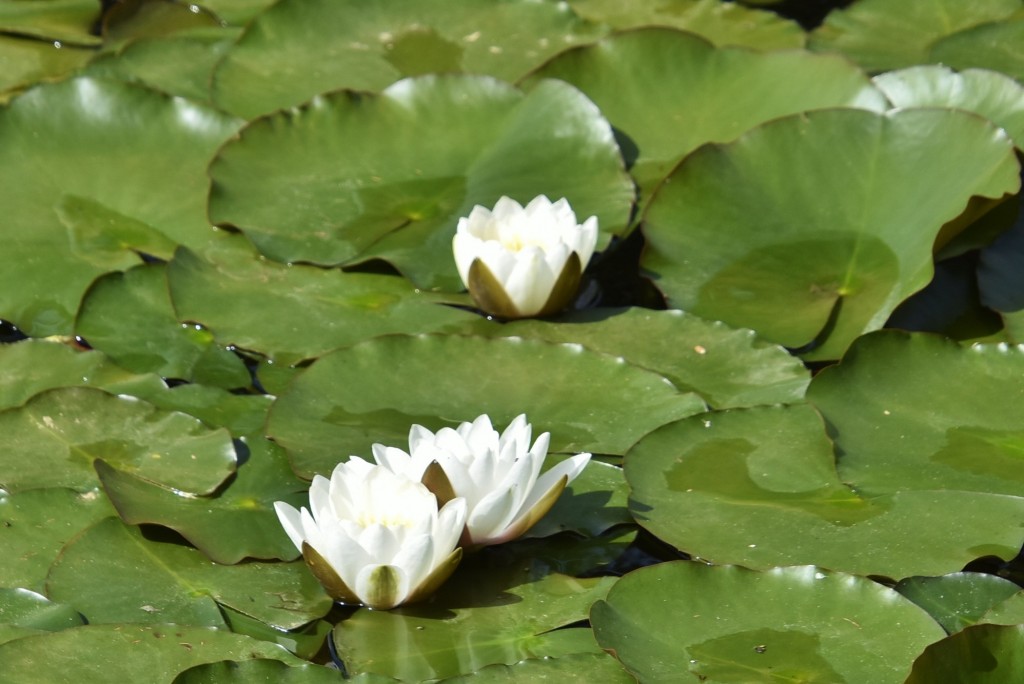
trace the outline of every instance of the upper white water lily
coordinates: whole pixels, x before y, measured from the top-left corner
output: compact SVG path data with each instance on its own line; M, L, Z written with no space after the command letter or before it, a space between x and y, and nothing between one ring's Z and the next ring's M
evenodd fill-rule
M523 414L515 418L499 437L487 415L481 415L471 423L462 423L456 428L442 428L436 434L419 425L412 425L409 438L409 452L378 444L373 445L373 454L377 463L391 471L421 481L443 502L458 496L466 500L468 512L462 546L474 547L501 543L519 537L549 511L567 484L577 477L592 456L588 452L574 456L541 473L550 440L550 433L544 433L530 446L532 428Z
M285 502L275 502L275 509L286 532L314 574L333 598L348 603L361 603L374 609L387 609L426 598L448 578L460 561L463 551L456 547L464 528L467 512L466 501L457 498L447 501L440 511L437 499L424 485L358 458L354 457L335 468L330 479L317 475L311 484L309 509L298 510Z
M582 273L594 253L598 232L597 216L592 216L579 225L573 210L564 198L553 203L544 195L535 198L525 207L507 197L501 197L492 210L477 204L467 217L460 218L453 242L454 257L461 278L478 306L486 312L506 319L550 315L563 309L576 294Z

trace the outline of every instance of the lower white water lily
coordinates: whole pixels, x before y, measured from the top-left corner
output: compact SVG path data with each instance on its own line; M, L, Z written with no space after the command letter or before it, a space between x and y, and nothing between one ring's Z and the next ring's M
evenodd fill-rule
M336 467L330 479L316 475L309 490L310 507L299 510L284 502L275 502L275 509L286 532L314 574L333 598L346 603L360 603L375 609L386 609L427 598L448 578L460 561L463 551L456 547L464 528L467 512L466 501L457 498L446 502L440 509L436 497L422 484L355 457Z
M372 446L376 462L389 470L423 482L443 502L459 496L467 501L468 514L462 544L468 547L491 545L509 541L522 535L549 511L566 486L579 475L591 457L589 453L577 454L541 474L551 435L545 432L530 446L532 428L523 414L515 418L499 437L487 415L481 415L471 423L462 423L456 428L442 428L436 434L419 425L412 425L409 438L409 452L378 444Z
M544 195L535 198L524 207L508 197L501 197L492 210L477 204L468 217L459 219L453 243L454 258L461 278L479 308L488 313L507 319L550 315L563 309L576 294L582 273L594 252L598 234L597 216L592 216L579 225L573 210L565 198L552 202Z

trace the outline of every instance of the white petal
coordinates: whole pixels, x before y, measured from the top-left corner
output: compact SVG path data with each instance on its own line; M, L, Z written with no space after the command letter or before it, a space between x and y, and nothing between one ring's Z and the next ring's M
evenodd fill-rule
M515 492L510 490L490 492L470 512L467 521L467 526L470 536L474 543L485 543L490 539L498 536L505 526L514 516L516 511L512 510L512 504L515 497Z
M536 482L529 496L521 505L516 515L517 519L527 512L551 490L563 476L568 476L567 485L573 481L582 471L591 458L591 453L581 453L559 463L540 476Z
M435 540L427 533L406 539L401 548L390 563L403 569L407 575L411 587L416 587L427 577L434 566L434 546Z
M274 503L274 509L284 530L292 542L300 552L304 538L299 510L285 502L278 501Z
M541 311L554 286L555 276L547 264L543 251L536 247L527 247L520 252L512 270L504 282L506 293L522 316L531 316Z

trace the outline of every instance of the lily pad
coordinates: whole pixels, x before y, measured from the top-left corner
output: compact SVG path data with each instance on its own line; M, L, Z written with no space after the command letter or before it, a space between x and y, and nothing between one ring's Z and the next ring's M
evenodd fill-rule
M607 29L580 20L566 4L511 0L287 0L277 3L254 19L217 69L214 82L215 100L220 107L249 119L306 101L317 94L344 88L369 91L379 90L402 78L427 73L461 72L490 75L512 81L564 48L595 39Z
M239 684L338 684L347 681L339 671L313 664L291 665L280 661L264 659L253 659L242 661L223 661L196 666L184 671L173 680L173 684L229 684L233 682Z
M27 637L0 645L0 667L8 684L33 684L64 681L71 672L79 684L108 684L112 682L152 682L156 684L169 684L178 673L198 664L230 659L270 658L301 665L301 661L279 646L228 632L194 626L172 625L115 625L88 625L50 634Z
M971 493L982 499L997 496L1024 502L1024 461L1019 457L1024 445L1024 388L1017 379L1024 370L1024 348L1001 345L978 345L967 349L937 336L884 332L863 338L839 364L818 374L808 391L808 400L820 410L835 437L843 480L854 484L864 496L874 496L913 483L914 489ZM1005 549L998 554L1010 559L1021 545L1018 540L1011 555ZM956 379L956 392L949 391L951 377ZM982 513L973 508L969 519Z
M1001 72L1013 77L1019 81L1024 81L1024 11L1019 11L1010 17L982 24L950 35L934 43L929 54L930 60L944 63L956 68L979 67Z
M120 365L138 373L155 373L162 376L227 388L247 386L250 382L249 372L235 354L216 344L212 335L200 326L179 321L172 308L164 265L147 263L122 273L109 274L95 282L84 297L75 325L76 333L86 339L91 346L104 352Z
M35 591L42 591L49 567L64 545L81 531L104 518L115 516L116 512L102 493L96 490L84 493L62 488L45 488L10 494L0 489L0 544L5 551L0 556L0 585L7 587L21 587Z
M0 35L0 103L5 102L15 89L41 81L58 78L74 71L86 63L95 54L93 49L72 46L37 40L33 38L23 38Z
M187 34L135 40L128 42L115 51L108 51L94 58L82 72L89 75L142 83L152 88L201 103L207 103L211 100L210 83L215 66L239 36L240 28L218 28L205 31L191 30Z
M415 605L391 611L360 610L337 625L334 635L335 650L350 673L372 672L416 682L465 674L494 663L512 664L527 658L558 657L570 654L600 652L589 628L555 629L584 619L592 602L603 597L616 579L608 577L581 579L553 572L550 565L534 557L517 555L515 549L487 549L465 559L455 573L429 604Z
M196 322L213 331L218 341L263 354L278 363L289 364L383 334L428 332L456 328L479 317L468 312L440 304L437 296L420 292L404 279L389 275L353 273L298 264L283 265L258 257L241 235L214 242L202 258L183 247L167 267L174 306L180 319Z
M797 51L760 53L738 48L718 48L698 36L665 28L644 28L613 35L594 45L568 50L541 67L524 83L527 88L539 79L556 78L572 83L597 104L613 126L639 150L631 169L645 200L682 157L705 143L730 141L754 126L779 117L818 108L848 106L884 110L884 98L873 88L863 73L845 60ZM791 169L780 175L780 180L795 173Z
M583 683L598 682L605 684L631 684L636 681L612 656L602 653L580 653L564 655L554 658L527 659L511 665L499 664L489 665L469 674L447 679L446 682L464 684L517 683L528 684L548 680L562 682L579 682Z
M659 311L637 308L623 309L592 309L566 314L553 321L525 320L500 324L479 318L466 330L485 336L520 337L564 343L578 343L591 350L623 357L631 364L652 370L666 377L680 390L696 392L714 408L729 408L801 401L811 375L799 360L794 358L779 346L758 339L753 331L731 328L719 322L705 320L679 310Z
M830 12L822 25L810 35L809 46L812 50L841 52L871 72L880 72L929 62L929 48L944 37L983 23L1004 19L1022 8L1019 0L982 0L966 3L959 0L904 0L895 4L886 0L861 0L849 7Z
M900 581L894 589L927 611L951 634L980 621L987 612L1019 592L1021 587L1008 580L992 575L967 572L963 572L937 577L910 577Z
M369 456L373 442L405 448L412 423L434 430L474 419L486 412L496 426L505 426L517 415L525 412L536 434L551 431L550 451L620 454L645 434L662 424L704 411L704 403L692 393L681 393L664 377L624 362L619 358L589 351L580 345L558 345L535 340L432 335L392 336L372 340L322 356L290 384L271 409L267 433L286 448L298 474L327 473L350 455Z
M216 148L237 130L240 122L218 111L130 84L87 78L78 78L29 89L0 110L0 203L5 207L5 264L0 281L0 315L30 335L68 334L82 293L98 274L125 268L139 261L128 245L116 261L104 256L99 265L91 261L92 254L76 254L67 229L53 209L68 195L86 198L114 213L146 225L177 242L198 246L208 241L211 231L204 209L208 183L203 170Z
M615 526L634 522L627 508L628 491L621 468L592 459L576 479L565 488L550 511L526 533L528 537L544 537L568 531L583 535L598 536ZM560 459L549 457L547 465L551 466Z
M1024 680L1024 660L1020 657L1024 644L1024 625L1005 626L999 625L974 625L927 647L915 662L906 684L930 684L940 681L953 681L974 684L1005 684L1009 682Z
M905 108L918 107L945 107L962 109L980 114L1006 130L1019 149L1024 149L1024 86L1004 74L984 69L967 69L959 73L940 65L913 67L881 74L872 80L895 107Z
M0 408L5 409L19 406L32 396L49 389L80 385L94 386L108 389L122 386L135 380L138 376L116 365L100 352L81 350L52 340L36 339L26 339L17 343L0 345Z
M679 681L685 672L699 680L744 683L790 681L826 684L847 683L903 684L913 660L925 646L945 636L943 630L926 613L894 591L863 578L808 566L776 569L762 573L739 567L708 566L683 560L636 570L620 580L591 610L591 618L599 644L613 652L640 681Z
M695 33L717 45L741 46L764 50L793 49L803 47L806 35L798 24L772 12L746 7L738 3L724 3L717 0L663 0L657 3L644 0L571 0L570 5L576 13L587 20L606 23L619 30L647 26L666 26Z
M837 108L780 119L753 130L731 144L705 146L687 157L666 181L648 207L644 229L648 242L642 261L672 305L734 326L752 328L765 338L802 350L806 359L837 359L857 336L880 327L900 302L927 284L932 275L932 248L944 225L959 216L973 196L997 199L1020 189L1019 168L1009 137L984 119L956 110L895 110L885 114Z
M983 614L978 622L982 623L1012 625L1024 624L1024 592L1019 591L1000 603L999 603Z
M247 441L250 454L228 486L214 495L203 497L189 495L118 470L98 459L95 467L105 490L124 521L131 524L154 523L176 530L218 564L234 564L247 557L269 559L294 560L299 554L280 526L273 506L275 501L284 501L296 507L308 503L307 484L293 475L281 449L266 440L255 438Z
M67 545L52 566L46 581L47 595L54 600L70 602L87 617L90 623L174 623L225 627L217 603L223 604L280 629L297 628L326 614L333 603L302 562L284 563L250 563L229 566L213 563L197 550L179 544L148 540L137 527L127 526L118 519L108 518L90 528Z
M16 2L5 2L0 5L0 33L84 46L98 46L101 40L90 31L99 13L96 3L89 0L20 0Z
M601 232L600 247L625 226L634 192L607 122L590 101L568 84L550 81L525 94L510 85L485 76L433 75L399 81L378 95L342 91L315 98L307 105L257 120L245 128L238 139L226 144L211 167L210 217L215 223L239 227L265 255L282 262L305 261L327 266L378 258L389 262L419 286L462 289L450 248L457 220L478 204L490 207L504 194L525 203L539 194L568 199L578 217L598 216Z
M10 625L53 632L84 624L84 619L75 609L68 605L53 602L38 593L23 588L0 588L0 623L6 626Z
M630 509L638 522L661 539L694 556L715 563L735 563L758 569L810 563L858 574L898 578L914 575L936 575L958 571L968 562L983 555L1013 556L1023 540L1014 522L1024 512L1024 497L937 488L878 463L879 477L887 479L887 487L863 490L860 482L843 467L848 451L837 464L821 418L807 405L709 413L665 426L642 440L625 457L625 475L631 487ZM874 450L864 455L872 461Z
M147 403L130 397L116 397L93 388L63 388L39 394L20 407L0 412L0 452L6 455L0 462L0 484L10 492L38 487L68 487L86 491L95 487L97 481L92 465L93 460L101 458L128 471L188 492L209 493L234 472L236 459L230 437L225 430L211 430L186 414L162 411Z

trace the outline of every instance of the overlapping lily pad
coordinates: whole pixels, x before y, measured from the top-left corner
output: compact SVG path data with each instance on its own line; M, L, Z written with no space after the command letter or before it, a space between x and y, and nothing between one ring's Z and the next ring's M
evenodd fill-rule
M995 70L1009 75L1020 81L1024 81L1024 20L1024 10L1018 10L1015 14L1007 18L982 24L953 34L938 41L932 45L929 55L930 61L940 62L958 68L978 67Z
M298 665L291 665L281 661L265 659L253 659L241 661L223 661L195 666L179 674L172 684L250 684L257 682L288 684L337 684L345 680L339 671L312 664ZM382 676L381 681L394 681Z
M858 335L880 327L897 304L931 280L933 244L945 224L957 218L973 195L996 199L1020 189L1019 170L1010 138L985 120L961 111L912 109L879 114L852 110L826 110L784 118L757 128L730 144L705 146L685 159L666 181L648 207L644 231L649 243L642 262L674 306L733 325L752 328L765 338L802 350L809 359L836 359Z
M31 38L23 38L0 35L0 103L7 101L18 88L29 86L37 82L56 78L70 73L85 64L94 54L94 49L71 46L55 45L51 42L42 41Z
M528 684L550 678L563 682L602 682L602 684L630 684L636 681L612 656L602 653L576 653L553 658L535 659L527 659L511 665L497 664L487 666L463 676L448 678L448 682L463 684Z
M170 623L226 627L217 604L222 604L281 629L297 628L326 614L332 602L301 561L289 563L249 563L229 566L216 564L194 549L171 542L150 541L138 528L126 525L114 517L100 522L67 544L51 568L46 581L46 594L54 600L71 602L92 623Z
M929 646L914 663L912 671L905 684L928 684L939 681L969 682L973 684L1003 684L1024 678L1024 660L1019 656L1024 645L1024 625L1003 626L999 625L974 625Z
M428 73L467 72L514 80L566 47L596 39L606 29L579 19L566 4L512 0L285 0L257 16L215 72L214 93L217 104L248 119L303 102L318 94L338 89L379 90L404 77Z
M85 684L101 684L107 682L170 682L178 673L195 665L229 659L269 658L296 664L303 663L279 646L240 635L201 627L168 624L164 625L88 625L50 634L26 637L0 645L0 667L8 684L37 684L42 681L59 682L73 672L76 681Z
M951 634L980 621L983 615L1020 592L1020 587L1011 581L992 575L979 573L963 572L937 577L909 577L896 584L894 589L927 611Z
M210 83L214 68L239 35L240 29L220 28L206 31L192 30L186 34L130 41L115 51L108 51L90 61L84 73L95 76L140 82L156 89L197 102L207 103L211 100Z
M96 468L104 488L122 519L131 524L156 523L175 529L217 563L237 563L246 557L294 560L299 554L279 524L272 505L277 501L285 501L297 507L306 503L306 484L293 475L280 448L263 439L249 439L249 455L225 490L213 496L199 497L187 495L118 470L101 461L97 461Z
M696 35L663 28L646 28L615 34L594 45L565 52L543 66L526 81L527 87L541 78L557 78L572 83L596 103L607 118L638 149L631 171L646 197L683 156L705 143L730 141L756 125L781 116L824 107L851 106L882 110L885 102L863 73L844 60L796 51L761 53L735 48L718 48ZM788 178L795 172L788 169L779 179Z
M942 629L924 611L889 589L862 578L808 566L776 569L762 574L739 567L717 567L682 561L638 570L623 578L590 612L599 644L610 650L642 681L677 681L685 672L698 679L725 682L871 682L879 684L903 684L912 662L924 647L945 635Z
M517 555L513 545L507 552L497 547L466 559L429 605L407 607L393 611L372 611L363 609L338 624L334 636L335 648L351 674L371 672L416 682L459 675L494 663L512 664L522 660L585 653L600 653L590 629L555 629L584 619L593 601L603 598L616 579L609 577L580 579L554 572L535 549L530 556ZM558 547L550 547L547 554L559 557Z
M984 116L1006 130L1019 149L1024 149L1024 86L1005 74L983 69L968 69L958 73L940 65L913 67L881 74L872 79L894 106L903 108L918 107L944 107L964 109Z
M64 488L51 487L15 493L0 492L0 543L5 552L0 555L0 587L20 587L35 591L42 591L48 569L65 543L82 531L104 518L115 516L116 512L101 492L95 490L83 493Z
M321 355L331 350L383 334L428 332L456 328L479 317L466 311L441 305L439 297L418 291L404 279L388 275L346 272L298 264L287 266L258 257L242 236L235 236L214 242L202 258L187 249L180 250L168 266L168 275L175 308L180 319L198 322L212 330L220 342L263 354L278 363L287 364Z
M116 397L96 389L78 387L51 390L38 395L20 407L0 412L0 452L5 456L0 462L0 486L11 492L39 487L67 487L87 491L99 484L91 464L99 457L128 471L188 492L209 493L234 472L236 460L234 449L227 431L210 429L194 418L181 413L162 411L147 403L130 397Z
M299 109L288 110L249 124L238 139L224 146L211 167L210 217L217 223L239 227L265 255L282 262L303 261L327 265L378 258L388 261L419 286L461 288L450 250L457 220L478 204L491 207L503 194L525 202L540 194L567 198L579 217L598 216L601 232L600 247L625 226L634 193L607 122L593 104L574 88L552 80L527 94L490 77L445 75L402 80L378 95L341 92L318 97Z
M656 3L643 0L573 0L568 4L581 16L588 20L606 23L619 30L647 26L666 26L695 33L718 45L736 45L765 50L803 47L806 37L799 25L772 12L745 7L739 3L714 0L666 0Z
M683 550L716 563L737 563L756 568L807 563L863 574L899 577L953 573L975 558L988 555L1012 558L1024 540L1016 522L1024 511L1024 486L1013 446L1020 440L1021 409L1019 374L1024 358L1018 350L964 349L935 337L880 333L860 340L839 367L821 373L812 383L807 398L824 413L824 421L809 407L797 406L734 411L699 416L664 427L641 441L626 457L625 472L632 489L631 509L643 526ZM947 391L950 376L963 383L955 394Z
M301 474L330 473L336 464L354 454L369 458L372 442L407 448L408 431L414 422L434 430L472 420L485 412L501 430L519 413L526 413L536 433L551 431L551 452L586 451L619 455L649 431L665 423L703 411L704 403L693 393L682 393L662 376L624 362L620 358L592 352L579 345L560 345L534 340L431 335L397 336L382 337L323 356L293 381L271 409L267 433L287 449L294 469Z
M810 378L805 367L781 348L758 339L752 331L731 328L719 322L705 320L678 310L659 311L632 308L628 309L594 309L565 314L554 321L524 320L501 324L479 319L466 329L476 334L507 337L516 336L565 343L578 343L591 350L623 357L630 363L662 374L682 390L694 391L715 408L743 407L764 404L798 402L802 397Z
M86 198L106 209L108 214L142 223L175 241L197 246L205 243L211 232L205 213L206 180L203 169L218 145L237 130L239 122L220 112L133 85L87 78L80 78L29 89L0 110L0 200L5 210L5 267L0 273L0 317L13 322L30 335L70 333L73 314L86 287L99 274L139 263L130 244L122 245L121 253L111 257L101 248L102 260L95 264L90 253L77 253L55 209L67 195ZM127 172L114 172L110 169L131 169Z
M945 37L984 23L1001 20L1022 9L1019 0L981 0L967 3L956 0L904 0L896 4L883 0L861 0L847 8L830 12L822 26L811 34L809 46L813 50L841 52L872 72L896 69L929 62L929 49L935 43ZM976 63L962 66L981 66Z
M179 321L172 308L164 265L148 264L103 277L92 286L85 296L75 324L76 333L86 339L91 346L106 353L121 366L139 373L155 373L163 377L175 378L228 388L248 386L251 376L240 359L230 351L216 344L211 334L198 326Z

